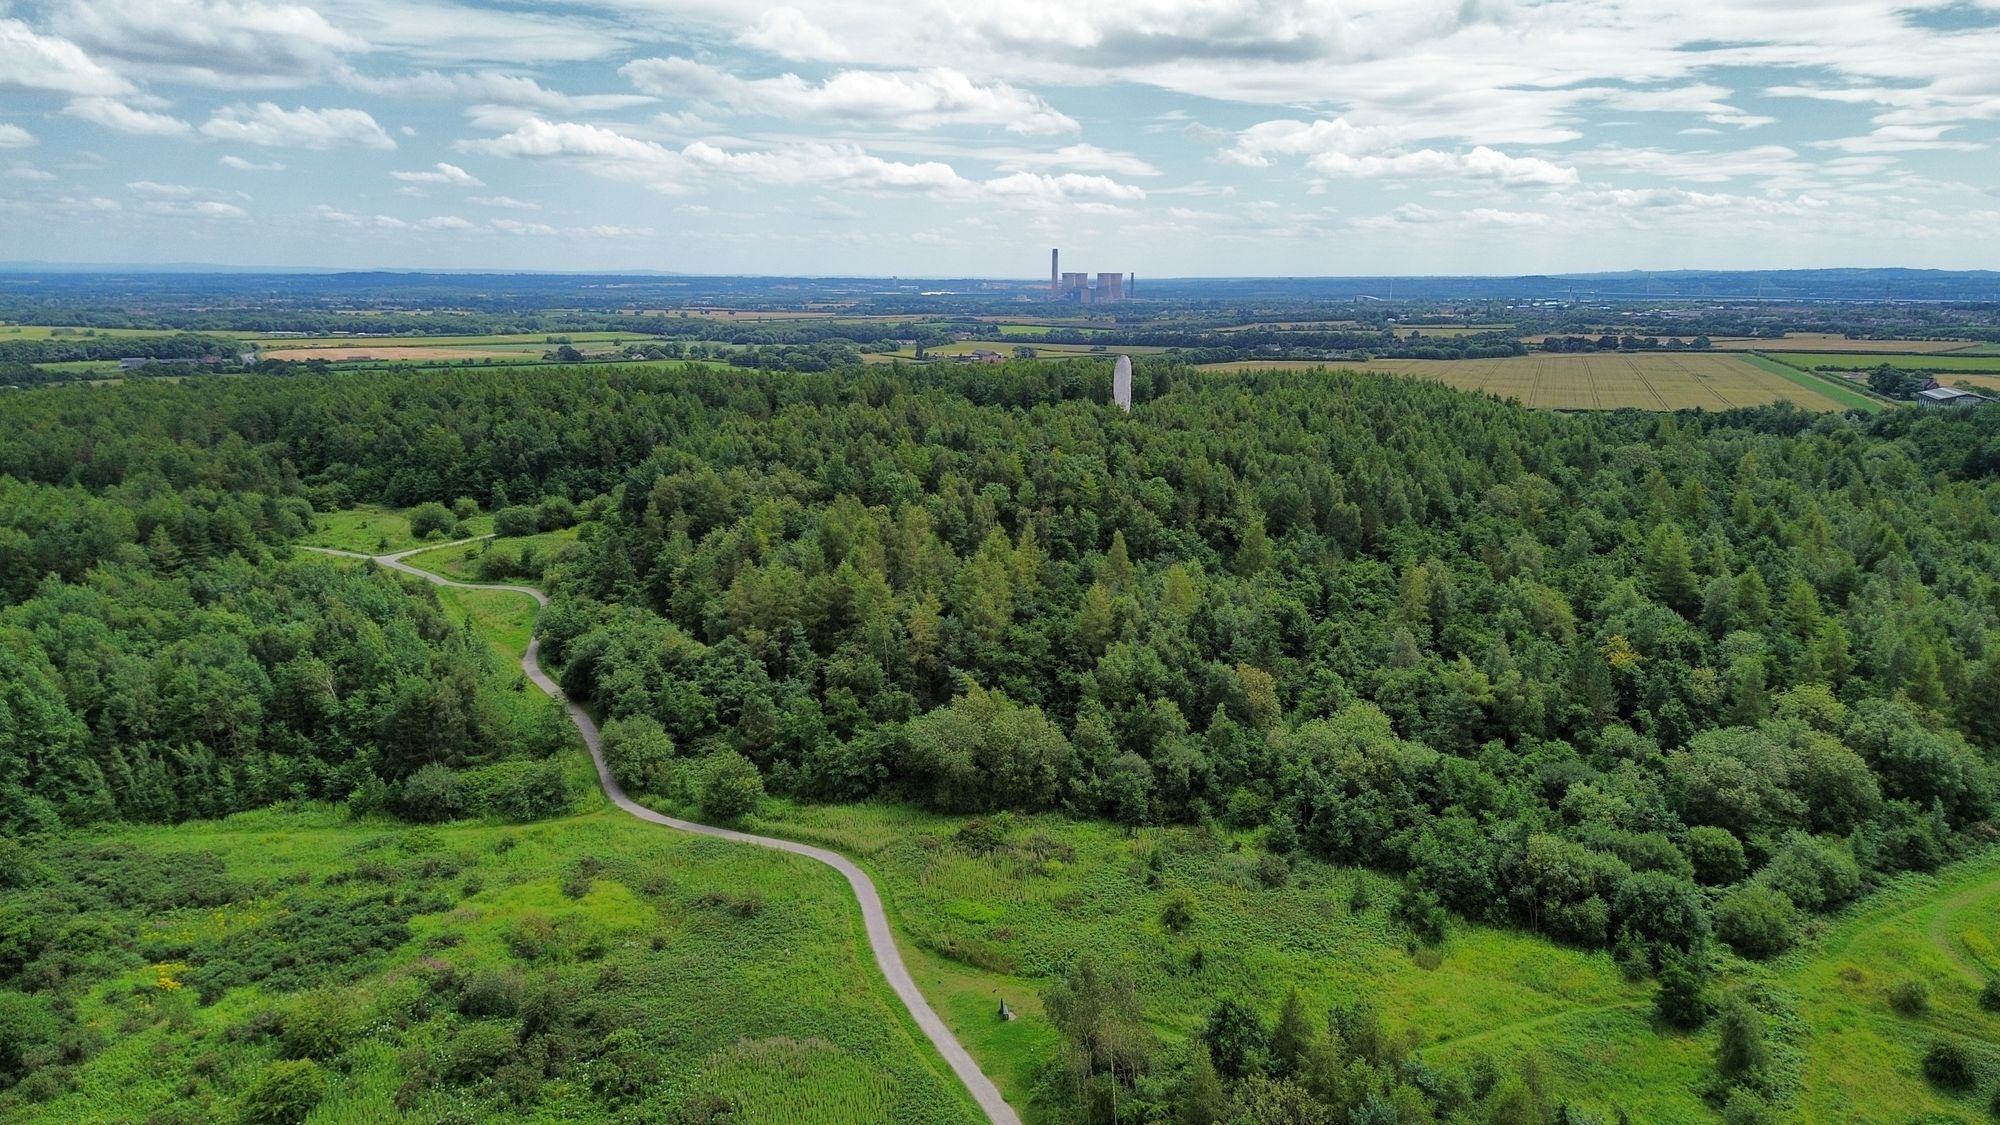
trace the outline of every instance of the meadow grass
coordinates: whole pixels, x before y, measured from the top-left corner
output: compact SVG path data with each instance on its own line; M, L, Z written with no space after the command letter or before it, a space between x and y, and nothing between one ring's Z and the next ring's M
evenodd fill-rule
M300 539L303 544L373 554L395 552L421 545L410 533L406 511L376 506L364 506L314 514L314 528ZM448 539L465 538L486 534L491 531L491 516L483 513L459 523L459 529Z
M1874 353L1870 352L1850 352L1846 353L1796 353L1785 355L1781 362L1801 368L1830 367L1851 370L1866 370L1885 365L1907 370L1942 372L1973 372L2000 374L2000 356L1992 355Z
M732 1121L965 1123L977 1119L967 1097L879 980L844 883L832 871L797 857L671 833L607 810L529 825L456 824L433 829L349 820L334 806L269 809L208 823L78 834L47 845L55 850L133 849L171 864L177 856L213 855L242 893L226 904L131 915L105 909L107 925L133 924L139 950L260 939L261 926L308 901L340 899L350 884L331 885L328 875L363 870L367 882L431 900L409 920L407 940L345 963L316 984L354 1017L350 1042L320 1063L334 1081L310 1123L396 1120L593 1121L669 1119L697 1095L713 1094L737 1106ZM68 1091L34 1104L15 1093L0 1101L0 1119L23 1122L232 1121L248 1079L281 1050L253 1031L261 1013L287 1014L307 995L260 983L238 986L207 1005L157 986L159 971L145 952L102 958L78 1014L103 1035L103 1047L77 1066ZM472 1019L425 995L418 978L436 976L441 961L461 979L483 967L521 973L529 984L558 979L645 1050L657 1072L641 1097L617 1109L592 1096L589 1068L545 1080L531 1104L519 1105L481 1081L441 1083L400 1108L393 1099L411 1073L411 1052L442 1054ZM523 935L545 935L533 956L523 955Z
M405 561L422 569L461 581L483 581L478 572L478 559L490 552L501 552L518 557L523 547L529 547L545 559L564 545L576 541L578 530L573 527L530 536L488 539L424 551L408 557ZM534 585L514 579L504 579L508 583Z
M1829 397L1852 409L1856 409L1869 413L1876 413L1889 408L1889 403L1858 388L1846 385L1838 378L1799 369L1786 363L1760 355L1748 355L1743 358L1764 370Z
M1185 1039L1225 996L1249 1000L1269 1017L1292 986L1322 1015L1331 1004L1368 1000L1432 1064L1464 1066L1483 1054L1513 1065L1532 1055L1561 1101L1650 1123L1716 1119L1699 1095L1713 1073L1717 1029L1688 1034L1662 1030L1653 1019L1651 982L1628 982L1607 953L1575 950L1514 930L1454 924L1438 958L1418 957L1387 913L1396 884L1371 873L1296 858L1283 888L1256 879L1253 850L1239 838L1174 828L1134 830L1049 816L1016 818L1006 849L980 856L956 842L965 820L889 805L807 806L771 802L758 828L836 846L869 866L896 920L907 960L935 1007L1029 1121L1051 1119L1028 1101L1057 1041L1037 998L1073 958L1087 953L1132 965L1150 1025L1163 1040ZM1749 994L1770 1012L1780 1091L1778 1120L1819 1121L1980 1121L1984 1099L1952 1096L1924 1082L1917 1061L1930 1041L1942 1035L1970 1043L1990 1067L2000 1065L2000 1018L1977 1008L1977 989L2000 963L2000 855L1989 855L1934 877L1911 877L1828 923L1796 954L1761 966L1718 952L1716 995ZM1929 1014L1912 1021L1887 1006L1887 986L1908 975L1925 980L1935 1001ZM1184 932L1170 933L1161 923L1162 908L1174 895L1192 896L1197 918ZM1001 998L1021 1016L1005 1024L994 1016Z

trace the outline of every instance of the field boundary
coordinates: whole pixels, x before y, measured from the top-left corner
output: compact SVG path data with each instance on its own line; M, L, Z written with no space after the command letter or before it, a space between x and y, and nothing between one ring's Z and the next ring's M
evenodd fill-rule
M1741 356L1747 361L1800 386L1808 388L1845 405L1871 413L1879 412L1892 406L1891 400L1813 371L1793 366L1759 352L1750 352Z

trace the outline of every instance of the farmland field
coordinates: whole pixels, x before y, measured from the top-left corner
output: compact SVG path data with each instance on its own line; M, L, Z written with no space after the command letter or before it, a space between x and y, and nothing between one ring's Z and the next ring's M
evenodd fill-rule
M350 347L390 348L417 347L482 347L531 348L538 351L560 346L551 339L560 336L575 345L625 343L649 340L653 337L637 332L579 331L550 333L514 333L462 335L418 335L373 337L356 335L322 336L250 335L260 346L268 348L327 348Z
M1852 404L1840 402L1832 392L1796 382L1750 363L1743 357L1696 353L1537 355L1486 360L1374 360L1361 364L1243 361L1214 366L1235 370L1336 368L1347 366L1367 371L1429 378L1463 389L1487 392L1534 407L1558 409L1618 409L1668 410L1690 408L1724 409L1788 400L1810 410L1841 410Z
M1967 371L2000 374L2000 355L1977 355L1931 354L1925 355L1895 354L1845 353L1832 354L1789 355L1782 360L1789 365L1808 368L1817 367L1831 367L1847 369L1868 369L1885 364L1902 369L1945 372Z
M522 359L527 353L522 350L507 350L436 346L392 345L369 345L365 346L325 346L271 349L259 352L262 359L299 362L317 359L335 362L362 360L376 360L400 362L445 361L468 359ZM543 345L542 350L554 345Z
M1927 354L1955 352L1973 347L1973 342L1965 339L1925 340L1856 340L1829 333L1790 333L1783 339L1772 339L1741 337L1716 337L1711 340L1714 349L1728 351L1760 350L1765 351L1781 351Z
M170 335L178 331L171 329L99 328L64 326L0 324L0 342L12 340L40 340L57 339L77 341L111 337L140 337Z

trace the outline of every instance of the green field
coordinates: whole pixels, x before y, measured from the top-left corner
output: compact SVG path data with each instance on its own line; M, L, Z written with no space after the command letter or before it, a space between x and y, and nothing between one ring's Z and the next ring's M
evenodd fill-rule
M1888 404L1855 387L1846 386L1839 378L1822 374L1804 372L1784 362L1760 355L1750 355L1743 358L1758 367L1839 402L1850 408L1874 413L1888 408Z
M1469 1064L1480 1052L1511 1061L1535 1055L1560 1097L1579 1107L1651 1122L1715 1120L1697 1093L1712 1070L1717 1031L1662 1033L1652 1021L1652 984L1627 982L1607 953L1585 953L1513 931L1455 924L1436 965L1421 964L1386 911L1396 884L1371 874L1294 858L1285 887L1267 888L1255 876L1256 849L1192 829L1127 829L1054 817L1018 817L1006 849L976 855L955 841L964 820L890 806L796 806L773 803L759 827L838 847L868 864L899 917L905 951L933 1003L1013 1102L1022 1105L1056 1038L1040 1015L1039 994L1072 958L1087 951L1137 968L1149 1025L1165 1039L1184 1039L1222 997L1246 998L1269 1016L1292 986L1317 1010L1365 998L1378 1006L1392 1030L1412 1034L1421 1057L1438 1064ZM1718 992L1756 995L1770 1018L1789 1098L1780 1119L1813 1122L1983 1119L1983 1103L1942 1093L1921 1078L1917 1059L1934 1037L1960 1039L2000 1066L2000 1016L1978 1009L1976 990L2000 965L2000 854L1990 854L1934 878L1914 876L1837 918L1799 952L1765 966L1718 954ZM1911 1020L1891 1012L1885 990L1907 976L1930 985L1930 1014ZM1198 918L1188 930L1173 935L1159 921L1166 902L1191 894ZM1024 1015L1012 1024L991 1019L999 998ZM1356 884L1366 887L1367 905L1355 910Z
M412 537L406 512L371 506L314 514L314 528L299 541L303 544L371 554L378 554L404 550L419 545L419 541ZM482 514L461 523L451 539L466 538L487 534L491 531L491 516Z
M816 863L778 853L685 837L604 809L522 827L464 823L436 829L351 821L325 806L243 814L218 822L73 835L40 846L33 857L48 881L0 897L15 912L55 898L87 902L118 885L139 907L100 905L71 920L71 961L86 983L76 1002L76 1019L102 1044L66 1070L67 1089L49 1082L0 1094L0 1118L17 1122L233 1121L256 1078L286 1054L312 1058L326 1090L311 1123L395 1120L564 1121L669 1120L701 1104L735 1106L734 1122L969 1122L975 1118L960 1088L879 980L843 882ZM243 958L290 918L359 916L386 892L408 921L362 949L298 938L285 951L311 970L311 989L282 974L206 996L220 956Z
M1942 372L1972 372L2000 374L2000 355L1851 353L1839 354L1786 354L1781 362L1803 368L1830 367L1849 370L1868 370L1885 364L1902 369Z
M518 579L511 576L488 578L478 571L479 559L493 551L518 557L524 548L545 558L565 545L576 541L578 532L575 527L528 536L502 539L488 539L425 551L409 557L406 561L423 569L462 581L496 581L518 583Z

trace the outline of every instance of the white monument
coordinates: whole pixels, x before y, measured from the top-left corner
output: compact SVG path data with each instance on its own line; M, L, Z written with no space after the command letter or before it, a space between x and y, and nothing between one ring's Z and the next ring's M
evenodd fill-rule
M1120 355L1117 359L1114 371L1114 402L1122 410L1129 413L1132 406L1132 365L1129 355Z

